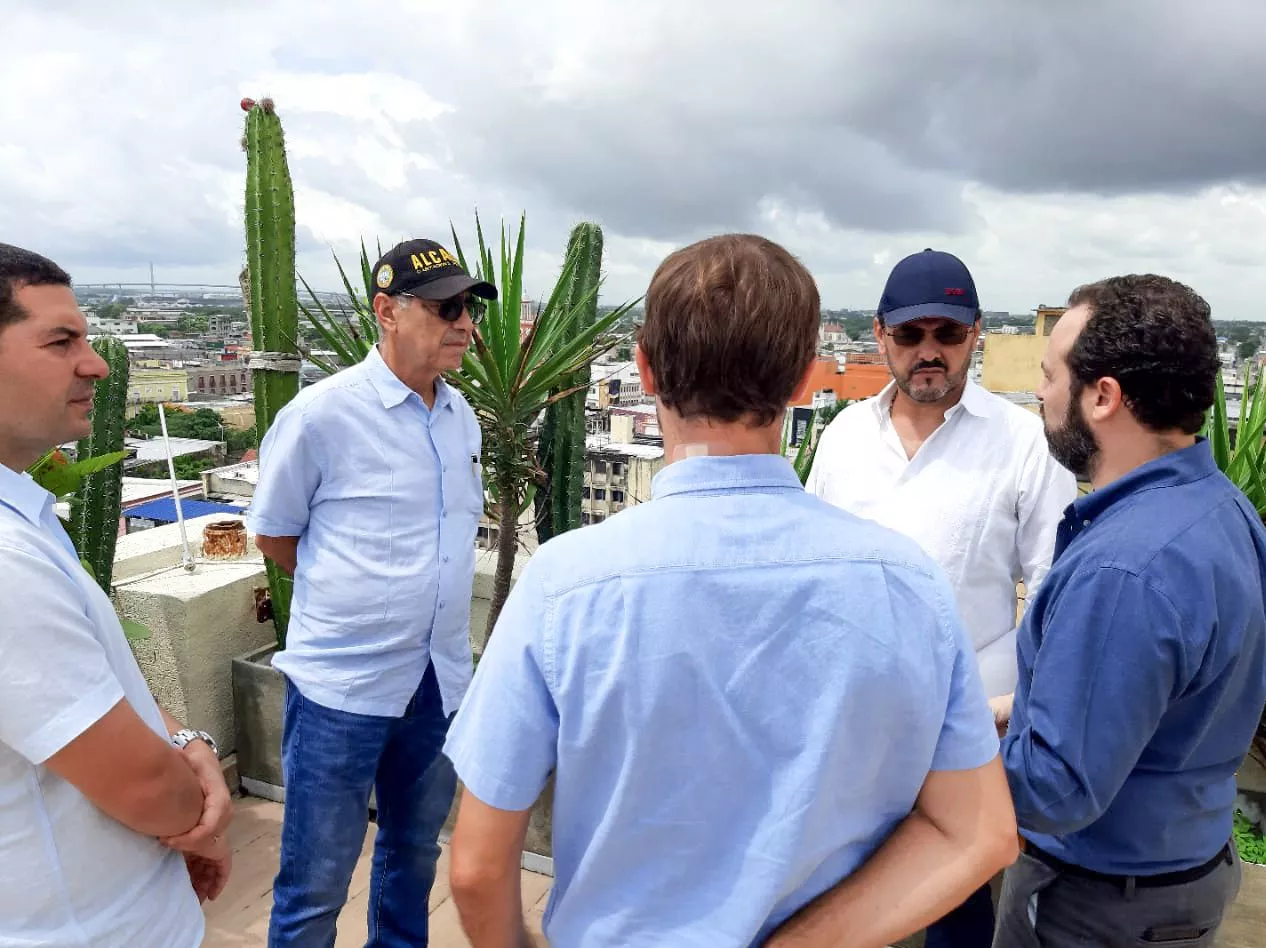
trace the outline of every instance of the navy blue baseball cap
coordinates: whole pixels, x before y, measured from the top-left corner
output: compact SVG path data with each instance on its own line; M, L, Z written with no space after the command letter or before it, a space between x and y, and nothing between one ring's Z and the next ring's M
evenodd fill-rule
M904 258L891 270L876 314L887 327L917 319L941 317L969 325L974 324L980 306L973 278L964 263L952 254L929 248Z

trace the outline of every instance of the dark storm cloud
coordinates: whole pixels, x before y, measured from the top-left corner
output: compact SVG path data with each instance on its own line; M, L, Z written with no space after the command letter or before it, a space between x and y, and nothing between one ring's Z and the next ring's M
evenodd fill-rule
M516 184L548 200L596 216L627 233L670 239L702 229L751 226L762 198L821 211L834 226L879 231L927 230L954 233L971 225L961 189L970 180L1011 192L1084 192L1104 194L1184 192L1217 182L1266 180L1266 58L1259 53L1266 27L1266 4L1220 0L1200 4L1144 1L1099 4L1075 0L1059 7L1000 3L803 4L780 11L780 20L724 15L719 5L706 32L678 13L663 13L654 42L627 50L640 65L614 70L618 78L562 91L523 82L521 73L490 71L455 93L462 106L442 120L456 165L479 177Z

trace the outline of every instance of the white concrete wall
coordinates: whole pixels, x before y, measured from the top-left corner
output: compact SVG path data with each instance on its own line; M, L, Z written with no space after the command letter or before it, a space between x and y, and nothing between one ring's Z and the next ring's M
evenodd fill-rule
M179 526L169 525L120 538L115 562L114 599L120 614L146 625L152 633L148 639L133 643L133 652L157 701L184 724L210 732L226 755L236 744L230 666L231 658L275 641L272 622L256 622L253 590L268 586L262 560L249 541L247 557L241 560L197 562L192 572L182 567ZM214 515L188 522L185 528L196 553L200 551L202 530L206 523L235 518Z

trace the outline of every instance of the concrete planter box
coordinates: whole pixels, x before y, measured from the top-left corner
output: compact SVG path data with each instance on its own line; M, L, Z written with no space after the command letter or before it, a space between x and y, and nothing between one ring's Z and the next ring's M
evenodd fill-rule
M243 789L250 794L281 802L285 798L281 756L282 723L285 694L285 677L270 664L277 645L272 644L237 657L232 660L232 688L236 727L238 767Z

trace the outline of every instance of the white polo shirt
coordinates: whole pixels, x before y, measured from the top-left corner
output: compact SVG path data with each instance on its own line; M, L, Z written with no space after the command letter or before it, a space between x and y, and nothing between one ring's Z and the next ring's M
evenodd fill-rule
M107 816L69 783L42 765L125 698L148 726L165 737L168 730L134 658L108 598L84 570L53 511L53 497L28 478L0 464L0 947L93 948L188 948L201 944L205 922L181 855Z
M832 504L910 536L940 565L954 588L960 613L973 641L986 690L991 697L1012 693L1018 676L1015 647L1016 583L1022 579L1030 596L1050 569L1057 524L1078 493L1074 476L1049 455L1042 418L968 381L961 401L947 411L944 422L909 460L889 414L897 386L891 382L878 396L846 407L823 432L806 489Z

